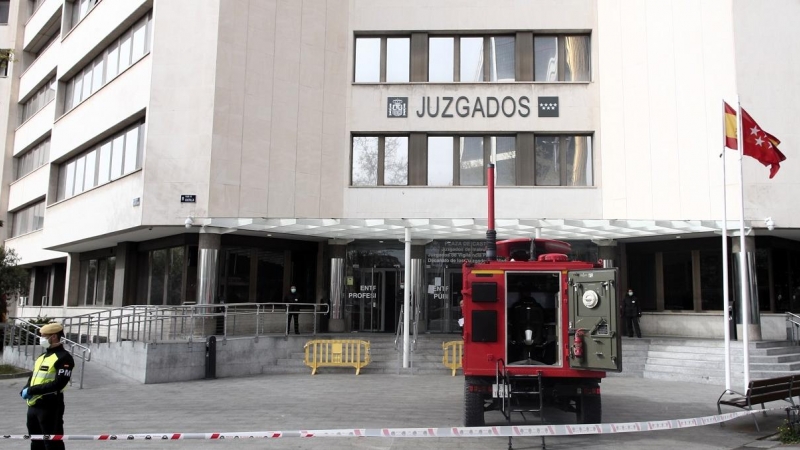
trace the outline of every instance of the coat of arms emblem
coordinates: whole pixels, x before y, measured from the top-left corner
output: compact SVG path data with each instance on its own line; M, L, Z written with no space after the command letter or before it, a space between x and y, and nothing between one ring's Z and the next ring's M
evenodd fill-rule
M392 118L403 118L407 117L407 109L408 97L388 97L387 103L388 105L387 113L387 117Z

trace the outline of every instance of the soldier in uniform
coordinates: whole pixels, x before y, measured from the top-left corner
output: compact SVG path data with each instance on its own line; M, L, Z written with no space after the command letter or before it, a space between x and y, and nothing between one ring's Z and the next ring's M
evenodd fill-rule
M40 344L46 351L36 360L32 374L20 394L28 405L27 418L27 427L29 435L64 435L63 418L65 407L63 393L69 383L74 364L73 356L63 347L61 340L64 336L62 324L52 323L40 327ZM57 440L31 440L31 450L42 450L61 449L65 448L63 441Z
M641 308L638 299L634 294L633 290L629 289L623 301L623 314L628 338L629 337L633 337L634 331L638 338L641 338L641 332L639 324L639 319L641 316Z
M298 303L300 303L300 300L297 294L296 286L291 286L290 293L286 295L283 302L288 304L288 310L289 312L287 322L287 332L294 319L294 333L299 335L299 313L298 315L299 308Z

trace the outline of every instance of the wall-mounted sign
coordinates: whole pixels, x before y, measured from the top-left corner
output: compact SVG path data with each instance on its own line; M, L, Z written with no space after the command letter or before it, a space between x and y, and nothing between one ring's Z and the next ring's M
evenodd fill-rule
M458 240L456 241L437 241L426 246L425 254L426 260L426 265L430 266L443 265L459 265L465 260L472 262L480 262L486 260L486 242L483 240Z
M530 116L530 99L526 96L515 97L509 96L501 98L491 96L470 98L465 96L453 97L446 96L426 97L421 97L419 105L415 112L417 117L446 118L452 118L457 116L463 118L480 116L486 118L491 118L502 115L509 118L515 116L526 117Z
M181 195L181 203L195 203L196 201L196 195Z
M407 118L408 102L408 97L388 97L387 102L387 118Z
M559 104L558 97L538 97L538 117L559 117Z

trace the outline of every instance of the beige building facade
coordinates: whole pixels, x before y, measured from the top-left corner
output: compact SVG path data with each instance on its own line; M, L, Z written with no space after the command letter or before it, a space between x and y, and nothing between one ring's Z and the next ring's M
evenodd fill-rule
M0 85L0 142L4 142L0 212L2 238L31 272L30 294L18 300L17 316L71 316L133 305L280 302L293 284L309 303L329 302L333 329L395 332L404 280L403 235L408 227L413 240L413 291L424 331L456 332L460 260L479 258L486 225L485 165L498 165L497 214L499 238L539 236L571 242L577 258L614 260L623 283L635 289L645 305L644 333L712 337L722 336L721 234L724 189L730 228L739 228L738 161L729 150L725 184L722 169L722 102L737 99L766 130L779 138L787 160L775 178L753 158L743 161L744 220L755 270L751 278L765 337L784 337L782 312L800 310L800 214L792 207L800 173L795 163L800 133L792 123L800 104L795 30L800 23L800 5L790 0L611 1L336 0L0 0L0 49L13 50ZM738 239L731 238L728 259L735 274Z

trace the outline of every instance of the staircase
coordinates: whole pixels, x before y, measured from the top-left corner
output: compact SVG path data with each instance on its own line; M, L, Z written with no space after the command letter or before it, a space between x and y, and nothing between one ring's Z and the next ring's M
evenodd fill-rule
M725 386L724 359L724 342L720 340L681 338L655 338L633 339L629 338L622 341L623 359L623 372L614 375L711 384L721 386ZM750 379L762 379L794 374L800 369L800 348L789 341L761 341L750 343ZM742 343L734 340L731 344L731 381L734 389L741 389L743 381L743 358Z
M460 339L459 335L424 334L418 337L415 351L411 355L412 369L402 369L402 342L399 349L395 351L394 334L348 334L346 335L319 335L320 339L362 339L370 342L370 364L362 369L361 374L408 374L412 373L417 374L450 374L450 369L446 368L442 362L443 354L442 343ZM311 369L304 364L304 354L302 350L290 353L288 358L277 359L275 366L263 368L264 373L310 373ZM332 368L327 367L319 369L323 373L350 373L355 371L351 368Z

